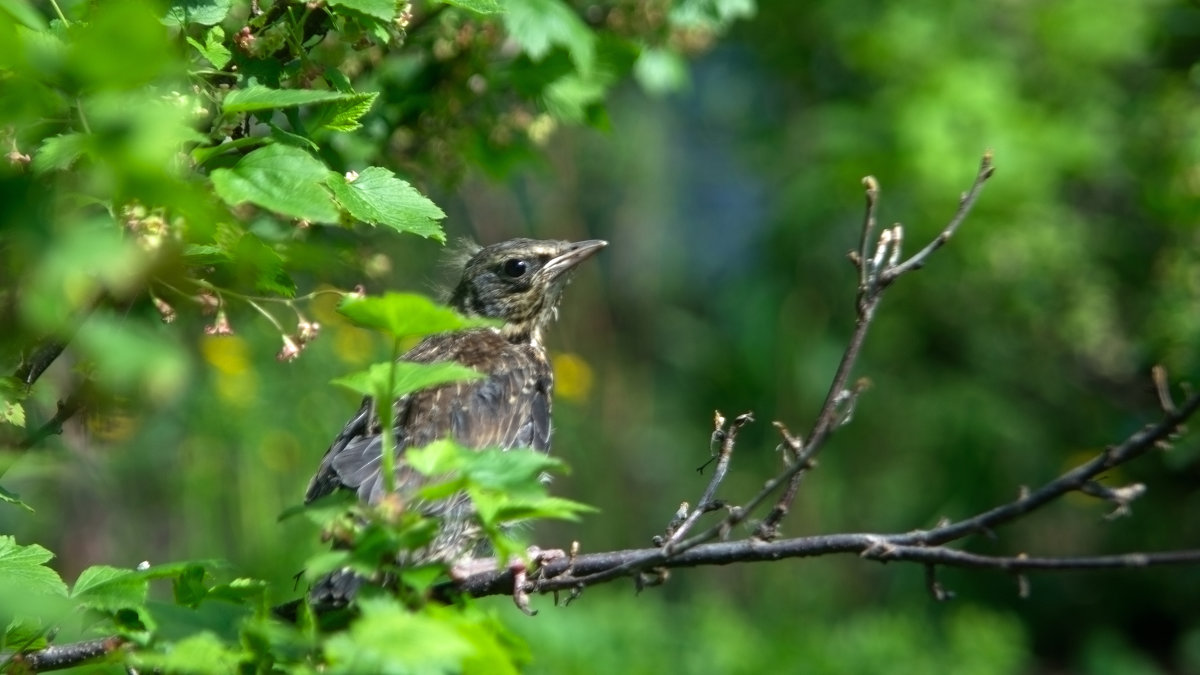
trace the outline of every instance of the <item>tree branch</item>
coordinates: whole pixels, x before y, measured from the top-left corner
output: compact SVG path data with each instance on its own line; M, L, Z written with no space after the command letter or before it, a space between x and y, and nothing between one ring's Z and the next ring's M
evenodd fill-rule
M46 672L74 667L116 651L127 643L122 637L110 637L60 645L52 645L39 650L12 653L0 656L0 671L20 673L31 672Z
M625 576L633 576L653 568L668 568L752 562L853 552L878 562L899 561L958 567L986 568L1009 571L1055 571L1124 568L1200 563L1200 550L1190 550L1081 557L986 556L949 548L943 544L1010 522L1071 491L1080 490L1102 472L1136 458L1170 440L1186 420L1200 410L1200 394L1194 394L1157 423L1146 427L1036 490L1026 493L1016 500L963 520L925 531L885 534L836 534L768 541L755 537L729 542L687 544L702 535L684 541L673 551L663 548L641 549L583 555L548 563L526 588L529 593L580 589ZM456 585L462 591L475 596L511 593L513 580L508 570L475 575Z

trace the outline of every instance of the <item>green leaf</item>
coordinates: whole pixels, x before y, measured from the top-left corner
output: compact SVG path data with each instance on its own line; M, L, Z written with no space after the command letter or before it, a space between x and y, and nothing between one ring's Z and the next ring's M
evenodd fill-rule
M439 439L421 448L409 448L405 453L405 459L407 463L420 473L427 476L435 476L456 471L463 465L463 460L473 451L463 447L448 439ZM428 495L423 492L422 496L426 498L436 498ZM436 489L441 486L436 485L430 487Z
M407 232L444 242L445 236L438 222L446 216L440 208L405 181L396 177L391 171L380 167L369 167L351 181L340 175L331 173L327 184L337 200L354 218L373 225L390 227L400 232Z
M474 652L474 647L448 622L411 612L393 600L382 598L360 600L359 605L362 615L347 631L335 635L325 642L325 659L331 673L429 673L452 672L460 669L459 665Z
M169 399L180 392L187 382L190 362L173 336L153 326L127 321L109 310L97 310L79 329L73 342L81 354L89 358L97 381L116 390L142 392L159 400Z
M80 133L68 133L52 137L46 139L33 157L32 166L35 172L42 173L53 170L64 170L68 168L86 151L88 142L88 135Z
M23 26L35 31L45 31L47 27L46 21L38 10L27 0L0 0L0 11L6 12Z
M328 4L332 7L343 7L373 17L382 21L389 22L395 20L397 3L393 0L329 0Z
M548 112L560 119L575 123L586 121L588 108L603 102L607 85L598 79L581 77L575 73L560 78L546 87L544 96Z
M49 645L47 637L56 627L49 625L39 617L33 618L22 616L11 620L4 633L0 649L20 651L41 649Z
M252 85L245 88L231 91L222 102L222 110L227 114L289 108L312 104L342 101L356 103L364 96L373 96L377 94L359 94L322 90L300 89L275 89L259 85Z
M688 85L688 70L686 60L675 50L659 48L647 48L642 51L634 65L633 74L644 90L655 95L664 95L681 90Z
M0 536L0 585L19 589L25 593L34 594L67 596L66 586L56 572L43 564L53 558L53 554L42 546L36 544L25 546L18 545L12 536Z
M25 427L25 412L22 404L16 402L4 401L0 403L0 422L8 423L14 426L21 427Z
M0 486L0 503L4 503L22 508L32 513L34 509L22 500L20 499L18 495Z
M161 653L140 651L131 656L131 660L143 669L161 672L184 673L195 675L223 675L237 672L243 653L240 649L231 649L214 632L202 631L177 642L165 644Z
M460 7L483 15L502 13L504 10L503 6L496 0L442 0L445 4Z
M333 383L347 388L361 394L374 396L379 399L394 399L431 386L452 382L482 379L484 375L475 370L453 362L444 362L428 364L398 361L394 364L380 363L372 365L368 370L359 372L333 380Z
M359 326L382 331L397 339L422 336L474 327L494 326L496 321L463 317L452 309L438 304L423 295L404 293L388 293L381 296L361 297L348 296L339 304L338 311Z
M233 4L233 0L172 0L169 8L162 21L169 26L182 26L188 23L204 25L214 25L220 23L228 14Z
M344 98L321 104L314 112L312 121L314 125L337 131L353 131L361 127L359 120L369 111L378 95L377 91L367 93L359 93L343 94Z
M138 571L100 565L87 568L82 572L72 588L71 597L79 602L84 607L106 611L116 611L129 608L137 608L145 604L148 588L148 579Z
M504 16L504 23L509 33L530 57L536 61L545 57L553 46L560 46L566 49L579 72L583 74L589 74L595 61L596 37L574 10L561 0L508 0L506 4L507 12Z
M329 174L328 169L318 160L299 148L274 144L256 150L245 156L231 169L214 169L211 176L216 193L228 204L233 205L249 202L285 215L313 222L338 223L340 214L323 183Z
M215 585L207 590L207 598L224 600L241 604L251 600L265 599L269 586L265 580L246 578L238 578L228 583Z
M219 26L213 26L206 34L204 45L189 36L187 40L194 48L218 70L223 69L232 58L232 53L224 44L224 30Z
M207 571L202 565L189 565L186 570L175 578L172 585L174 597L176 604L188 607L196 607L208 594L208 588L204 582Z

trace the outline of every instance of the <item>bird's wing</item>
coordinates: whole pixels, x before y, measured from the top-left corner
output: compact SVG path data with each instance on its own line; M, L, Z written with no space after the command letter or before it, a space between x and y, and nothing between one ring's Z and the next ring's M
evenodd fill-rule
M427 480L403 463L403 451L409 447L419 447L448 436L466 447L531 448L543 451L549 450L552 371L541 350L529 345L513 345L491 331L469 331L429 336L402 358L415 362L456 361L472 366L487 376L479 380L452 383L420 390L396 401L397 456L396 483L400 493L411 492ZM362 500L375 504L382 496L381 463L382 441L372 402L369 398L334 441L310 485L305 501L311 501L341 488L354 489Z

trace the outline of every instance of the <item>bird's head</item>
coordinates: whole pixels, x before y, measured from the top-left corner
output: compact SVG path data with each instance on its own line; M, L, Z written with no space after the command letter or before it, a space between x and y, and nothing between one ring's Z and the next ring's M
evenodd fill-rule
M501 330L510 340L540 342L543 329L554 320L562 293L576 265L590 257L608 244L600 239L575 242L525 239L521 237L482 248L467 261L460 281L453 292L450 304L462 314L503 320L504 324Z

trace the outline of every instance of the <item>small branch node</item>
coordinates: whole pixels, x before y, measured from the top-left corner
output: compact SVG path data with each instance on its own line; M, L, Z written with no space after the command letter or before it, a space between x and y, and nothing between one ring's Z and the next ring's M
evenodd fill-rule
M1172 415L1176 414L1178 409L1176 404L1170 391L1169 380L1166 369L1161 365L1155 365L1152 369L1152 378L1159 401L1161 407L1167 415Z
M1104 517L1107 521L1131 514L1130 504L1147 492L1147 486L1143 483L1137 483L1115 488L1110 488L1093 481L1089 481L1080 486L1079 490L1085 494L1108 501L1116 505L1115 509Z
M861 558L881 561L885 562L896 550L896 546L887 540L877 536L869 535L867 539L869 545L865 548L859 554Z
M928 563L925 567L925 573L926 585L932 597L938 602L943 602L954 598L954 593L946 589L937 578L937 570L935 565Z

